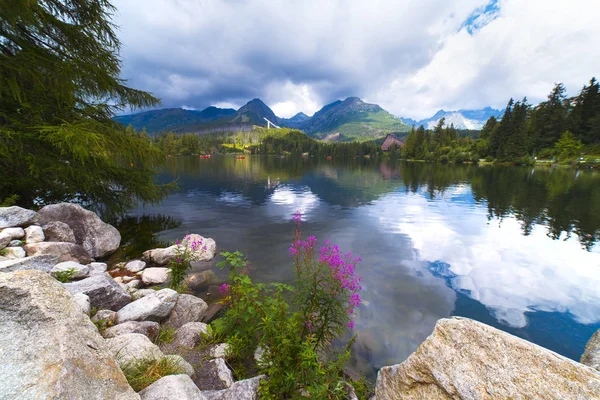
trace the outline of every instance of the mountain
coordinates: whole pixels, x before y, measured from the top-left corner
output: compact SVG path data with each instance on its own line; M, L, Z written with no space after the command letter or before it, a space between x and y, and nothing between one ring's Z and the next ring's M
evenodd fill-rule
M266 125L265 117L275 124L279 123L279 118L274 113L266 104L259 99L255 98L239 109L228 122L231 123L247 123L261 126Z
M323 139L339 132L339 141L368 140L382 137L389 133L393 132L402 134L408 132L410 128L400 119L387 112L377 105L366 103L357 97L349 97L343 101L338 100L325 106L308 119L288 125L302 130L310 136Z
M422 125L428 129L433 129L438 123L441 118L445 118L445 122L444 126L448 126L453 123L455 128L460 129L480 130L488 119L492 116L499 118L503 115L503 111L494 109L490 107L477 110L468 110L448 111L440 110L432 117L418 121L408 118L401 118L405 123L411 126L418 126Z
M288 119L282 118L279 119L281 123L287 126L293 125L295 124L299 124L311 118L311 117L302 112L300 112Z
M176 108L171 108L147 111L135 114L116 116L115 120L124 125L131 125L137 130L142 130L144 127L149 133L153 133L167 130L180 131L182 127L193 124L198 124L205 123L229 116L237 112L232 109L223 109L211 106L201 111Z

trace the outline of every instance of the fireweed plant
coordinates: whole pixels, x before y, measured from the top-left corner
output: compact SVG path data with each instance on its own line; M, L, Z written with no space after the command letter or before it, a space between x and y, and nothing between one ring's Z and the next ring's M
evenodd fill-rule
M196 238L197 235L186 235L181 241L177 240L176 242L175 257L169 264L169 268L171 277L170 288L179 291L184 291L184 282L187 272L191 267L191 262L198 260L199 256L207 249L201 238Z
M333 341L354 328L352 317L360 302L360 277L354 270L360 259L351 253L343 254L338 247L326 240L321 248L315 236L303 239L301 227L301 215L297 212L293 218L293 241L289 251L294 260L296 276L294 285L278 284L254 284L249 277L247 260L241 252L220 254L226 259L219 263L219 267L229 267L230 285L223 284L219 290L228 309L223 317L213 322L213 329L226 336L230 349L231 364L238 379L247 378L246 367L259 346L262 350L262 356L257 360L258 372L266 374L269 378L260 382L261 399L289 399L302 398L329 399L343 399L347 397L347 388L344 381L343 366L350 356L350 347L356 337L351 338L347 345L340 349L333 345Z

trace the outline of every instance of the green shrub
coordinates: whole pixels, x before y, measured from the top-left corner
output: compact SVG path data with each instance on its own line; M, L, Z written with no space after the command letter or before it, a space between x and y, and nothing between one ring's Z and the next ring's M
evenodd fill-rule
M260 391L261 399L277 399L296 398L303 392L311 398L344 399L347 395L342 368L349 357L354 337L340 350L331 344L354 326L351 316L360 303L360 276L356 275L354 269L359 260L350 253L343 255L337 246L332 246L327 240L318 252L314 235L306 239L301 238L300 215L295 214L294 240L289 252L294 256L296 277L294 286L283 284L253 284L247 272L247 262L242 253L220 253L225 259L218 267L229 267L231 284L222 286L221 291L228 308L223 318L213 322L214 331L227 336L227 342L231 347L232 362L238 379L244 378L244 361L251 358L258 345L265 351L258 365L258 370L270 378L261 382ZM288 303L288 299L292 300L293 307Z
M121 366L121 368L128 382L135 392L139 392L164 376L184 374L186 370L180 364L178 360L165 357L158 361L136 360Z
M69 269L68 270L55 272L54 275L55 279L62 283L67 283L71 281L74 277L77 271L73 268Z

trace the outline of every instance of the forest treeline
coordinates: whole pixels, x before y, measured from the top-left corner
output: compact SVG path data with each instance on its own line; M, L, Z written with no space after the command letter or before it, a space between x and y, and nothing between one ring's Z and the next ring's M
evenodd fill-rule
M453 126L443 128L443 120L431 131L427 131L422 127L412 129L401 152L402 157L407 158L437 161L452 161L456 162L475 161L482 158L493 161L527 164L536 159L551 159L566 161L583 157L585 161L595 163L600 153L600 92L598 82L593 77L588 85L584 86L577 96L568 98L563 84L557 84L548 96L547 100L534 107L529 104L526 98L520 101L510 99L500 121L492 116L483 127L477 140L466 137L461 137Z

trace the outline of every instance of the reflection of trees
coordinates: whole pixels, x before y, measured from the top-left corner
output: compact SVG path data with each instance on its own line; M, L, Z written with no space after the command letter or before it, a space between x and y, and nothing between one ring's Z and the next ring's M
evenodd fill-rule
M121 246L119 250L117 259L131 259L141 256L142 252L150 249L169 246L169 243L162 242L157 239L157 233L169 229L173 229L180 226L181 222L172 217L159 214L152 215L130 216L126 216L113 223L117 228L121 234Z
M345 159L329 161L322 159L291 157L283 159L272 157L248 157L244 160L237 160L233 157L216 157L211 160L204 160L192 156L169 158L167 169L163 171L162 179L169 181L178 176L182 191L202 190L218 196L226 192L240 193L256 204L263 204L273 192L279 183L306 186L322 200L328 203L345 207L352 207L371 202L386 194L402 188L408 192L419 193L425 188L431 199L443 195L448 188L461 184L471 184L473 200L487 205L489 218L501 221L508 216L514 216L520 221L524 235L529 235L537 224L545 224L548 228L548 236L556 239L576 233L585 249L590 250L600 237L600 178L596 172L566 169L495 167L481 167L473 165L455 165L424 163L379 163L362 159Z

